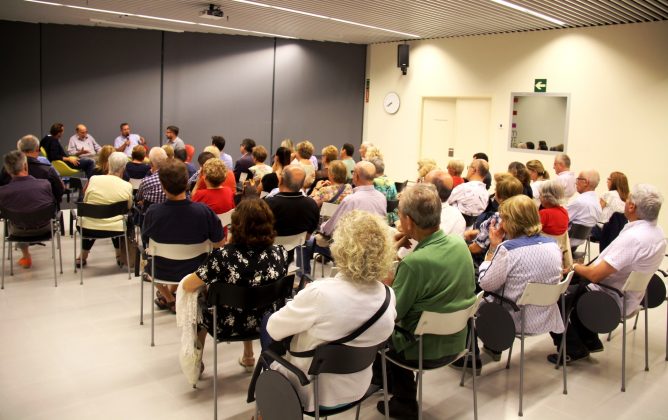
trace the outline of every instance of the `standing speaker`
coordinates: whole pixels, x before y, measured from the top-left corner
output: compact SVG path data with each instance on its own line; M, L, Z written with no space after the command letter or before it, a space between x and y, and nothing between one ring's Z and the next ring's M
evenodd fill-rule
M407 75L407 69L409 65L409 44L399 44L397 52L397 65L401 70L403 75Z

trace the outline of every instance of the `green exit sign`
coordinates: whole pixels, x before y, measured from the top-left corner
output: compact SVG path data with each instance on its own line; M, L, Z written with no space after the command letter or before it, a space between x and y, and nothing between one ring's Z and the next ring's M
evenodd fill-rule
M534 84L534 92L546 92L547 83L547 79L535 79Z

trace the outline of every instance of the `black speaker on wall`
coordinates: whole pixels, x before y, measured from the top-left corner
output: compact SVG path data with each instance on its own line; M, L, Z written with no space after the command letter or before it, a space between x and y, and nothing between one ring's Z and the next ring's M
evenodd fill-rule
M403 75L407 75L407 69L409 66L409 44L399 44L397 52L397 65L401 70Z

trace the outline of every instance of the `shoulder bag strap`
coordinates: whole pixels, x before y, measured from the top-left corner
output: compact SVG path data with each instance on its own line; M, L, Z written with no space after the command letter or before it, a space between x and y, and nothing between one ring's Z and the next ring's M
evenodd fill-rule
M333 198L328 201L330 203L336 203L334 202L338 199L345 189L347 184L342 184L342 185L338 191Z

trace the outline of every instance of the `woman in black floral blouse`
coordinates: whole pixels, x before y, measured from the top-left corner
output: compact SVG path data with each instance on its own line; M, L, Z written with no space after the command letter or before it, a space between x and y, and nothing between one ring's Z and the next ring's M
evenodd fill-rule
M237 207L232 216L231 231L231 238L227 245L214 250L205 263L186 279L184 286L185 292L192 292L203 286L219 282L225 282L244 287L258 287L279 280L287 274L287 253L281 245L272 245L276 234L274 228L274 216L266 203L259 199L243 200ZM221 338L239 335L257 331L264 313L277 311L277 302L270 307L249 311L223 306L218 307L217 335ZM210 311L203 309L203 322L199 327L199 341L203 348L207 332L213 335L213 318ZM243 355L238 362L248 370L252 369L255 363L251 341L245 341Z

